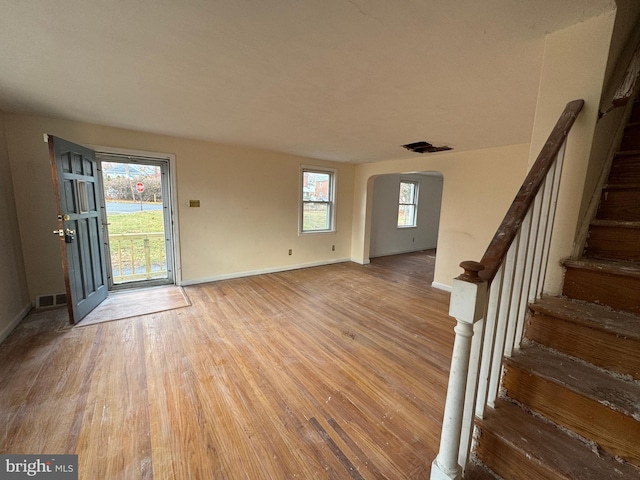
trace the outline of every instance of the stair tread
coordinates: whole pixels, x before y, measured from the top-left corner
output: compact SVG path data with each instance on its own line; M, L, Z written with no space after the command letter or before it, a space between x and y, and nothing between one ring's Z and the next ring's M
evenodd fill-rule
M506 359L506 365L518 366L550 381L561 384L582 396L587 397L607 406L613 410L640 421L640 384L632 381L625 381L591 365L553 351L531 345L523 347L515 356Z
M623 228L636 229L640 229L640 221L632 221L610 220L595 219L591 221L591 225L595 226L610 227Z
M636 190L640 190L640 184L636 183L608 183L602 188L603 192L608 191L615 191L630 190L634 191Z
M488 409L484 419L478 421L479 426L483 429L490 430L493 434L498 436L515 448L521 450L530 461L547 465L555 471L561 472L565 477L584 480L621 479L638 478L640 471L627 463L621 463L606 455L600 456L595 453L584 443L576 438L570 436L553 425L545 422L526 412L521 408L509 402L498 400L495 409Z
M470 463L467 467L464 473L464 480L496 480L497 477L486 467L482 465L474 463Z
M616 311L606 306L560 297L550 297L546 296L528 306L534 311L577 323L584 324L590 327L610 332L619 336L640 340L640 316L625 312Z
M640 150L620 150L615 153L616 158L617 157L630 156L636 156L636 155L640 156Z
M586 269L590 270L636 278L640 278L640 266L636 263L624 261L593 259L584 257L580 259L566 259L562 262L564 266L582 269Z

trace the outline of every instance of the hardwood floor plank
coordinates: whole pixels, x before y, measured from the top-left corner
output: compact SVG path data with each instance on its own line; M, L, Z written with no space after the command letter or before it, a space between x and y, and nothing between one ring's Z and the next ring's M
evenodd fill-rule
M76 452L79 456L79 477L87 479L94 478L130 478L153 479L153 467L151 459L151 444L149 436L149 418L144 346L142 341L143 333L140 322L118 322L106 328L102 325L83 328L97 329L101 337L94 356L100 362L88 378L91 383L83 417Z
M447 316L449 294L429 287L433 272L433 251L376 259L366 266L347 263L184 287L192 305L181 309L80 328L57 331L58 320L35 317L24 322L0 348L0 412L4 427L0 431L0 453L79 453L80 478L214 479L337 479L426 478L438 447L455 321Z

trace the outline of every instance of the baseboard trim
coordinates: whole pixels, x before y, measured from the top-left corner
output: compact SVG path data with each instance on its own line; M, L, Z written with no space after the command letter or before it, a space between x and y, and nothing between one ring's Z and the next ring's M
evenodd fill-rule
M13 320L0 331L0 343L2 343L28 314L32 308L32 304L28 304L15 316Z
M257 270L239 272L197 279L187 280L180 281L180 286L186 286L232 279L267 274L320 266L348 262L352 260L349 258L340 258L335 260L316 262L286 266L277 267Z
M406 250L392 251L390 252L370 254L370 258L377 258L389 256L400 255L410 253L423 252L429 250L436 250L438 246L433 246L431 247L419 247L421 248L414 247Z
M448 285L437 282L432 282L431 286L434 288L445 291L451 293L452 289L452 287Z

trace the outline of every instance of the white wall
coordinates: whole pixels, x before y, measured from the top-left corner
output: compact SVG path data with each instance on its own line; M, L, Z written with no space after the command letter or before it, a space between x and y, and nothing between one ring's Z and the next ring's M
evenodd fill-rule
M443 182L442 174L422 175L395 175L383 175L376 178L374 184L371 226L370 257L388 255L436 248L438 235ZM400 180L411 180L419 182L417 216L416 227L397 228L397 222Z
M58 240L51 232L56 226L56 210L47 147L43 140L43 133L49 133L76 143L173 154L176 158L176 167L182 283L192 283L257 273L346 260L350 258L353 166L246 148L240 148L193 140L42 117L19 115L6 115L8 150L16 188L15 195L29 290L32 299L39 295L64 291ZM300 168L302 164L335 168L337 172L337 220L335 233L308 235L298 235L298 214L300 179ZM189 199L200 200L201 208L188 208ZM294 255L287 255L290 248Z
M0 111L0 268L0 343L26 314L32 305L29 299L15 205L13 184L8 155L4 124L4 114Z

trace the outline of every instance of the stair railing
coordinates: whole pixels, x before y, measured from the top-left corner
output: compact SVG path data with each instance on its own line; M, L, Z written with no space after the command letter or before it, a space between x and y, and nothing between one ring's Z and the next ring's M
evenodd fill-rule
M575 100L568 103L528 174L480 262L466 261L459 264L465 272L453 280L449 314L457 320L439 452L432 465L431 480L460 479L466 466L471 448L474 415L482 419L486 405L493 407L499 390L503 356L511 356L514 349L519 348L523 333L527 303L540 298L544 282L567 136L584 104L584 100Z

